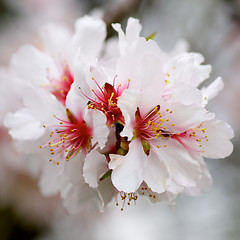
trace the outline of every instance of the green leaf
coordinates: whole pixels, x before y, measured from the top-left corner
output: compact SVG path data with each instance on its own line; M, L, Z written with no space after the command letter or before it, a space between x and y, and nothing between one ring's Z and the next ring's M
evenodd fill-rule
M71 123L76 124L77 122L77 120L73 113L67 108L66 107L66 112L68 119Z
M111 168L110 170L105 173L99 180L100 181L101 181L110 176L111 176L112 170Z
M150 151L150 147L151 148L149 144L146 140L142 139L144 140L141 140L142 145L145 153L147 155L149 155Z
M150 40L151 39L152 40L156 37L157 33L158 32L153 32L153 33L149 35L146 37L146 41Z

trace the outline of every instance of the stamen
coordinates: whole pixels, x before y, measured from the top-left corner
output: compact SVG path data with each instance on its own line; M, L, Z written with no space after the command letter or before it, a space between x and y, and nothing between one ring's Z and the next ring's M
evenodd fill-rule
M81 150L85 153L87 152L87 149L91 147L91 143L92 129L88 127L83 119L81 113L77 118L67 109L66 111L69 117L69 121L58 119L55 115L54 117L60 121L59 125L54 125L50 127L56 126L55 131L51 131L50 137L55 134L54 138L46 144L40 147L40 148L44 147L49 146L51 154L56 156L50 160L52 161L62 156L62 159L66 159L67 161L73 157ZM60 126L62 130L57 130ZM65 158L64 156L67 152L67 156Z

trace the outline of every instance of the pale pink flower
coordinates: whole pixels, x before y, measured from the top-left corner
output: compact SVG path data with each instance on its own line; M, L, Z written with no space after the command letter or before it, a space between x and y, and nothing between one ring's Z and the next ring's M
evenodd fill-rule
M44 194L60 193L66 208L72 213L81 211L83 207L94 208L96 199L101 210L114 198L117 205L120 199L123 205L136 201L139 195L144 195L150 198L152 202L166 201L173 205L177 195L182 192L197 196L210 187L212 179L202 157L221 158L231 154L233 147L230 139L234 136L230 126L216 119L214 114L205 109L205 105L223 88L222 78L218 78L207 88L197 89L209 77L211 66L202 64L204 60L203 55L196 53L188 53L181 47L170 53L163 52L153 40L140 37L141 26L138 20L129 18L125 34L118 23L112 26L119 34L119 40L115 56L110 54L110 58L107 62L104 52L105 24L87 16L76 22L76 32L72 38L62 29L53 27L54 31L49 30L50 36L49 41L45 41L41 51L31 46L23 47L13 58L12 67L20 77L25 79L23 103L25 107L14 113L9 113L5 120L5 125L10 128L9 135L20 141L41 141L43 150L49 148L51 167L44 166L40 185ZM68 51L61 51L66 44ZM31 55L32 65L27 59ZM62 42L58 40L57 36L61 36ZM46 185L50 180L51 186ZM31 71L26 68L32 66ZM52 34L55 30L58 34ZM45 48L47 53L42 52Z
M222 81L219 77L213 84L206 89L198 90L197 87L208 78L211 70L210 66L200 65L204 60L200 54L192 53L179 53L175 56L164 54L152 40L147 41L138 36L139 30L135 37L129 40L127 30L125 36L117 24L119 35L119 46L121 54L116 66L116 73L120 79L130 79L129 88L124 91L118 100L118 105L125 119L125 124L120 136L128 138L129 149L126 155L110 154L109 168L113 170L111 176L114 187L122 193L133 194L142 189L149 191L148 196L161 199L161 193L171 193L175 195L184 191L190 194L196 194L208 189L211 184L211 178L203 161L202 156L213 158L222 158L231 154L233 147L229 139L233 138L233 132L230 126L223 122L214 119L214 114L208 112L204 107L208 100L214 97L222 88ZM136 21L135 20L136 29L141 29ZM132 19L128 24L133 23Z

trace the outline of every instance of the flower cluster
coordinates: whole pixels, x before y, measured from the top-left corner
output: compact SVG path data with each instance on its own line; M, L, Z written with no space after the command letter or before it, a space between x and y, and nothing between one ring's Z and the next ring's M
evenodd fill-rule
M17 112L7 114L4 121L12 137L22 144L22 148L28 149L41 145L37 153L50 161L42 163L40 186L44 195L60 192L66 206L70 212L74 213L85 207L93 208L98 202L102 208L113 199L116 205L130 204L143 194L153 202L165 201L173 205L177 194L184 192L191 195L199 195L210 187L212 180L203 158L223 158L231 154L233 147L230 140L233 136L233 131L229 125L215 118L215 115L206 109L207 104L223 87L223 80L219 77L209 87L198 89L199 85L210 76L211 66L202 64L204 59L200 53L188 53L181 46L169 53L163 52L151 38L140 37L141 26L137 19L129 18L125 34L118 23L111 26L118 32L118 40L106 40L106 29L103 21L89 16L77 20L73 35L67 28L57 25L47 25L41 32L42 41L38 48L31 45L23 46L11 59L11 70L21 82L22 98L22 105Z

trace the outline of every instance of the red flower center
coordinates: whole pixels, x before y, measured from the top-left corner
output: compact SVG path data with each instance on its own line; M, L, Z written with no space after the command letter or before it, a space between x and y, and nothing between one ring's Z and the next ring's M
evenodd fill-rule
M65 105L66 97L74 80L74 78L70 70L68 65L67 64L64 68L64 69L60 78L55 78L51 79L51 83L48 89L63 105Z
M163 130L161 126L162 125L161 116L160 109L160 105L157 105L155 108L150 111L147 115L143 117L141 116L139 106L135 114L136 125L135 126L135 133L136 137L148 141L148 140L156 138L162 134Z
M74 156L81 150L86 154L87 151L90 147L91 143L92 129L88 127L85 121L83 120L82 115L79 115L77 119L67 108L66 110L68 118L68 121L62 120L56 117L59 121L59 125L57 125L55 130L50 133L51 140L47 144L42 147L44 147L48 145L50 149L51 153L54 157L49 160L51 161L57 158L61 155L66 154L65 158L67 161ZM59 160L55 163L59 164Z
M87 97L90 101L88 108L100 110L101 111L106 115L107 119L107 125L110 126L114 123L118 122L122 124L124 124L124 118L120 109L117 104L119 96L121 96L122 92L129 87L129 80L125 86L122 86L121 84L116 87L115 86L115 77L112 85L108 83L105 83L103 87L100 87L99 85L94 78L92 78L95 82L98 88L96 90L92 89L92 91L95 95L95 99L90 98L83 93L85 97Z

